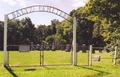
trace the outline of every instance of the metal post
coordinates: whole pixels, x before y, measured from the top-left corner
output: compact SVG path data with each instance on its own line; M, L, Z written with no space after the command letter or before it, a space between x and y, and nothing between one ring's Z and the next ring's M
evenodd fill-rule
M9 66L9 51L7 51L7 66Z
M88 52L88 67L89 65L89 50Z
M71 51L71 58L70 56L71 66L73 63L73 48Z
M114 59L114 63L116 66L116 60L117 50L117 46L115 46L115 50Z
M44 66L44 51L43 49L42 56L42 66Z
M90 45L90 66L92 66L92 45Z
M41 49L40 51L40 67L41 65Z
M4 20L4 66L6 66L7 62L7 20L8 18L6 14L5 13Z
M76 17L74 17L73 22L73 66L76 66L77 64L77 60L76 47Z

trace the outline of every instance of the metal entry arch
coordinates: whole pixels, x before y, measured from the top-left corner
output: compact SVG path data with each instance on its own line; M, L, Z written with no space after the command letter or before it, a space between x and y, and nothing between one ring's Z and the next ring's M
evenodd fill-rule
M36 12L45 12L52 13L61 17L67 20L68 20L69 17L71 17L69 14L57 8L51 6L43 5L34 5L36 6L31 6L20 9L19 9L8 14L7 13L8 17L8 18L13 19L14 19L21 16L31 13Z
M31 13L36 12L46 12L55 14L69 21L68 18L71 17L70 15L63 11L57 8L51 6L43 5L34 5L36 6L31 6L17 10L12 12L8 14L5 14L4 19L4 66L8 65L7 64L7 25L8 17L10 19L14 19L21 16ZM77 65L77 61L76 46L76 17L74 17L73 20L73 65L76 66Z

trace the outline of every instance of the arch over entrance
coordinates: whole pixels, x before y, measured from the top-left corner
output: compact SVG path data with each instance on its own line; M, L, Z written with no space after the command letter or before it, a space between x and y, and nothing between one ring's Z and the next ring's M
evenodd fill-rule
M51 6L43 5L34 5L36 6L31 6L20 9L12 12L6 15L8 15L8 18L13 19L14 19L23 15L24 15L35 12L46 12L55 14L67 20L68 20L69 17L72 17L70 15L63 11L57 8Z
M67 20L69 20L67 19L71 16L70 15L63 11L57 8L51 6L41 5L34 5L36 6L31 6L17 10L12 12L8 14L5 14L4 19L4 66L7 66L8 62L7 64L7 25L8 17L10 19L14 19L21 16L31 13L36 12L46 12L55 14ZM77 61L76 46L76 17L74 17L73 20L73 64L74 66L77 65Z

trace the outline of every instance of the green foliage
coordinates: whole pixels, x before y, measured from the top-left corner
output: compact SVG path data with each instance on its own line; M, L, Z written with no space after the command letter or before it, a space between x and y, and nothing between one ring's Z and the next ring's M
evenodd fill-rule
M3 29L4 31L3 27L4 23L3 21L0 21L0 50L4 49L3 48L3 35L4 37L3 33L4 35Z
M56 34L56 25L60 22L58 20L54 19L52 20L51 21L51 26L52 34Z
M93 33L92 35L93 31L93 26L94 22L90 20L87 19L87 17L86 13L83 12L84 8L83 10L83 7L80 7L76 10L72 10L70 13L70 14L72 17L76 17L77 23L77 43L80 45L84 44L88 45L92 44L92 39Z
M94 26L93 35L94 38L99 38L99 36L103 38L100 39L103 40L102 43L106 43L106 45L107 43L106 48L109 47L107 48L115 47L115 46L120 44L119 34L119 30L118 30L120 26L119 23L120 25L120 8L119 10L120 6L120 0L89 0L87 4L84 7L84 8L83 12L87 14L88 15L88 19L93 21L95 22ZM99 41L100 43L100 40Z
M112 21L117 20L115 19L119 20L119 16L120 8L119 10L120 6L120 1L118 0L89 0L85 7L84 6L85 10L84 9L85 13L86 13L91 16L89 17L93 20L99 20L100 19L101 20L106 18L109 22L109 20Z
M48 36L47 32L47 29L45 25L38 25L38 26L35 31L35 35L36 41L34 42L39 43L41 43L39 44L44 43L42 42L46 40L44 39ZM48 28L48 30L49 30L49 29Z
M54 37L56 36L52 35L47 37L46 37L45 41L49 43L50 44L52 44L54 41Z
M34 26L31 21L30 18L26 18L24 19L20 20L22 21L18 20L18 19L13 21L11 20L8 21L8 44L12 45L25 44L30 44L31 41L34 41L34 30L35 30Z

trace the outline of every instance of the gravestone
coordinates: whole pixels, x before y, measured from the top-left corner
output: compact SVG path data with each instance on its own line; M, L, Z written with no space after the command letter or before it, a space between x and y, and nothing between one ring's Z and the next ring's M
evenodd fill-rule
M102 53L102 49L99 49L99 53Z
M35 50L35 47L33 46L33 42L31 42L31 46L30 50Z
M109 53L111 51L108 49L106 49L106 52Z
M36 49L36 50L40 50L40 48L39 44L37 44Z
M92 53L95 54L95 49L92 49Z
M100 55L95 55L93 60L96 61L100 61Z
M80 51L79 50L78 44L76 44L76 52Z
M55 45L53 41L52 47L52 51L55 51Z
M86 53L86 48L84 43L82 46L82 53Z
M19 52L30 52L30 46L24 45L20 45L19 48Z
M42 52L44 50L44 46L45 45L41 44L40 49Z
M47 42L46 46L46 50L50 50L49 44Z
M66 47L65 51L68 52L70 52L70 47L68 43L66 46Z

